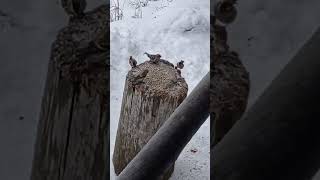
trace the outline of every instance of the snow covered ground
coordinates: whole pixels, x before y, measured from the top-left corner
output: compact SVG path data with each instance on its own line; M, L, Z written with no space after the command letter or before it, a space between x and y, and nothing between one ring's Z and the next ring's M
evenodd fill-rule
M129 0L120 1L120 8L123 8L124 16L122 20L111 23L111 83L111 117L110 121L111 127L111 139L110 160L112 158L122 98L122 94L126 75L130 67L127 60L130 55L136 58L139 64L146 61L147 57L142 55L144 52L155 53L160 53L163 58L175 63L181 60L185 60L185 67L182 71L182 75L186 80L189 86L189 93L209 70L210 58L209 46L210 24L209 15L210 1L206 0L174 0L170 2L166 0L150 1L147 7L142 7L142 18L131 18L134 14L134 9L128 4ZM209 179L209 141L210 143L209 134L210 128L208 119L186 147L176 162L175 170L171 179L176 180L181 179L185 180L192 179L205 180ZM112 161L110 162L111 170L111 179L115 179ZM195 153L191 152L192 149L197 149Z
M47 71L47 63L49 59L51 42L53 41L58 30L66 24L67 20L62 8L53 0L31 0L27 1L15 0L0 1L1 10L13 16L17 23L23 22L22 26L6 29L6 31L0 30L0 79L2 83L0 90L0 140L1 144L0 153L0 180L22 180L29 179L29 174L31 167L36 130L41 99ZM236 21L230 28L230 43L233 49L237 50L251 74L252 85L251 94L251 103L258 97L267 85L278 73L310 35L319 25L320 14L318 10L320 6L320 1L316 0L303 1L299 0L272 0L264 1L248 0L239 2L239 15ZM160 14L169 13L170 8L175 11L185 7L191 7L191 3L195 3L194 7L208 7L209 0L196 1L184 0L175 0L163 9L155 8L162 2L151 2L149 7L143 9L143 19L131 19L133 12L129 10L124 12L126 22L112 23L113 33L123 25L127 30L121 30L121 36L128 37L129 24L137 23ZM206 164L204 170L194 172L193 168L203 164L199 161L198 154L188 156L189 149L194 146L190 143L178 160L173 179L194 179L199 174L207 176L209 171ZM129 39L122 38L112 35L113 39L117 39L118 43L113 42L111 48L116 49L116 44L119 48L121 42L123 47L112 53L131 54L138 57L140 61L145 60L141 51L155 51L158 45L151 47L141 47L141 50L134 51L133 48L125 48L135 46L137 38L129 44ZM190 80L200 72L194 71L201 68L201 61L198 62L191 58L192 62L186 62L186 68L182 73L186 78L191 88L197 83ZM127 65L125 59L113 59L112 77L118 76L118 82L123 83ZM117 97L115 90L122 92L123 84L119 84L112 79L112 102L115 106L121 99L121 94ZM119 107L114 106L111 112L116 116L112 117L111 141L113 146L115 136L116 126ZM182 54L172 53L171 46L165 47L166 51L160 51L167 59L183 58ZM194 46L188 47L185 56L190 55L194 48L201 40L195 37L189 41L197 40ZM105 0L90 0L88 9L92 9ZM130 34L141 39L141 34L136 36L137 30ZM247 39L252 36L256 37L249 44ZM207 145L207 139L198 146ZM199 132L205 132L203 129L208 128L208 123ZM202 140L201 136L195 135L195 139ZM199 68L190 65L199 63ZM154 13L148 15L147 11L154 11ZM19 120L19 116L24 116L24 120ZM3 26L8 24L0 22ZM182 35L175 37L180 39ZM27 27L21 29L17 27ZM320 179L320 175L315 178Z

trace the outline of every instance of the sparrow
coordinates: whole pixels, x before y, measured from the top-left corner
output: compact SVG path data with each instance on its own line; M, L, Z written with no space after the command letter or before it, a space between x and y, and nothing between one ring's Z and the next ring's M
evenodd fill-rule
M143 54L146 54L148 58L149 58L151 62L156 63L158 63L160 60L161 56L162 55L158 54L153 55L146 52Z
M182 59L181 61L177 63L176 69L179 68L179 69L183 69L184 67L184 61Z
M129 62L130 66L133 68L135 68L137 65L137 61L131 56L130 55Z

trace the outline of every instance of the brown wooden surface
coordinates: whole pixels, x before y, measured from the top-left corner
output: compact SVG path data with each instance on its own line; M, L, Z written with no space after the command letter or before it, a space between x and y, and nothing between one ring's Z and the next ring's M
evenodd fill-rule
M107 6L103 5L87 13L80 19L75 19L71 20L68 26L60 31L55 42L52 45L51 57L49 64L46 85L43 98L38 128L31 178L33 180L100 180L109 178L109 123L108 88L109 80L107 76L108 68L108 54L107 49L102 49L101 37L106 43L108 31L107 14ZM80 30L87 31L84 37ZM94 46L95 43L99 43L99 46ZM85 28L89 25L91 29Z
M113 159L116 174L120 173L142 148L171 114L186 97L188 88L185 81L170 64L165 61L162 61L158 64L154 64L147 61L129 71L127 77L124 90L120 118L118 127ZM168 179L173 171L173 165L167 172L165 176L161 179Z
M231 23L236 17L236 10L234 5L235 1L231 0L220 0L214 4L215 16L211 16L213 26L211 29L211 35L214 37L211 40L211 48L212 56L211 69L210 106L211 116L212 120L210 126L211 129L210 142L211 149L223 139L223 138L233 126L242 116L246 110L250 88L250 79L249 74L242 62L237 52L230 50L228 39L227 24ZM226 8L221 8L223 3L225 6L229 6L229 11L225 12Z

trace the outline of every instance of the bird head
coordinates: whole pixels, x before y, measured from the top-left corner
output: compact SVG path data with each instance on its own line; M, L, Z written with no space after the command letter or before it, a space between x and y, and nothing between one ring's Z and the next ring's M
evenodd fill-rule
M156 54L156 57L161 58L161 55L160 54Z
M226 1L218 2L215 6L214 10L215 14L215 17L221 22L225 24L229 24L233 22L235 19L237 15L237 10L234 5L237 2L233 0L224 0Z
M72 17L70 18L80 16L84 14L84 10L86 9L87 4L86 0L61 0L61 4L68 16Z

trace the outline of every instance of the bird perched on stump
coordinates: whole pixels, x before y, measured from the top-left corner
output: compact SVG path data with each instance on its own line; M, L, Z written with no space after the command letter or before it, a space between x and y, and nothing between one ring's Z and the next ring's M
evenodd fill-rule
M85 10L87 5L86 0L61 0L62 7L63 7L68 15L72 17L78 17L84 15L84 10Z
M129 62L130 66L133 68L135 68L137 64L137 61L131 56L130 55Z
M179 62L178 62L175 69L183 69L184 67L184 61L182 60Z
M153 55L146 52L143 54L146 54L148 58L149 58L152 63L158 63L160 60L161 56L162 55L158 54Z

